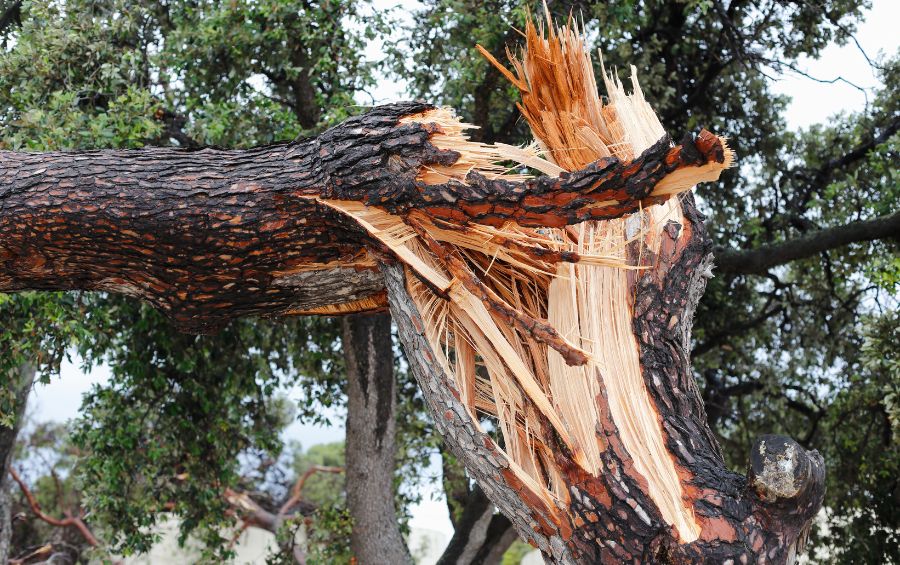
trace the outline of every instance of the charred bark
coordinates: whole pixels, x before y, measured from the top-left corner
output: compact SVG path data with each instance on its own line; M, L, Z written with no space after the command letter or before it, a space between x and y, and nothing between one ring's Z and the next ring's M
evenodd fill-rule
M707 422L689 364L690 323L712 263L711 246L690 195L683 199L682 213L664 226L656 253L636 240L628 247L629 262L644 269L628 271L630 324L640 357L640 373L666 450L661 459L671 458L683 505L697 529L696 539L684 540L660 510L612 414L607 390L594 399L600 411L595 440L603 446L600 473L585 472L540 412L554 465L562 471L563 497L550 504L522 482L498 444L479 429L424 334L427 327L407 288L410 277L385 245L320 199L363 202L408 220L410 211L453 226L474 222L496 226L510 219L526 226L562 226L590 219L614 219L660 200L652 188L683 168L724 161L721 140L705 132L671 149L664 138L629 163L606 157L579 171L522 182L493 181L473 173L463 182L429 185L417 179L423 167L453 164L461 155L430 143L439 126L399 121L430 107L412 103L382 107L350 120L315 139L245 151L152 151L25 154L0 152L0 291L35 289L85 289L127 293L154 303L185 330L208 331L237 316L383 309L385 288L408 358L448 446L516 530L555 563L696 562L775 563L792 560L820 503L824 489L821 458L784 439L768 438L756 448L750 479L727 470ZM370 418L364 428L348 430L348 438L369 438L383 453L393 432L377 425L393 401L375 392L385 360L372 355L374 340L385 340L372 321L346 321L346 343L366 343L361 354L348 347L351 391ZM383 477L376 486L348 469L348 485L382 489ZM404 562L406 554L381 558L381 562ZM520 322L516 331L539 326Z
M558 178L541 177L524 183L490 181L473 172L468 183L426 184L416 179L423 166L454 162L460 154L437 149L428 139L436 128L418 123L398 123L399 119L432 108L425 104L405 103L379 107L309 140L242 151L160 149L66 153L17 153L0 150L0 291L67 289L100 290L140 297L166 313L183 331L212 332L229 320L239 316L314 313L318 308L370 298L385 307L384 287L371 254L380 250L354 223L316 199L361 201L400 214L414 209L454 223L473 221L497 224L513 218L524 225L563 225L591 218L617 217L652 203L649 190L670 171L722 158L717 137L702 135L672 149L664 139L632 164L605 158L585 170ZM597 201L616 204L596 208Z
M347 503L353 522L351 537L351 550L360 565L377 565L383 563L412 563L405 541L400 532L394 501L394 471L396 466L395 415L397 405L391 333L391 318L386 314L357 314L342 318L342 343L346 361L348 398L346 436L346 477Z

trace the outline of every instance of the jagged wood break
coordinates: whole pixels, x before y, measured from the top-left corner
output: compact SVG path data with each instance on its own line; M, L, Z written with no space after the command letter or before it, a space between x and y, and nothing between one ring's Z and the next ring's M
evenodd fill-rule
M753 449L750 479L728 472L709 428L689 364L691 318L711 265L710 244L688 189L699 182L715 180L733 158L723 139L704 131L672 144L635 81L632 95L604 70L607 105L598 96L591 61L574 24L557 28L548 22L546 30L527 26L525 51L504 74L523 92L521 108L538 141L525 148L469 142L463 125L450 111L415 102L383 106L349 120L314 139L244 151L150 149L72 153L0 153L0 291L35 289L87 289L126 293L151 302L186 331L212 331L238 315L343 314L391 308L410 361L446 441L497 507L553 562L783 562L792 560L823 497L822 459L786 438L764 437ZM486 434L489 425L498 430L499 443ZM522 164L545 175L529 178Z

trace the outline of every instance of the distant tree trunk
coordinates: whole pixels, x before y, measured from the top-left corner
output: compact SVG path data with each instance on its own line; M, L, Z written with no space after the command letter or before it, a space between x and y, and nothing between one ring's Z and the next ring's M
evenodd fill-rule
M31 390L36 371L34 367L25 363L10 375L9 381L16 395L14 423L12 428L0 427L0 483L0 564L6 564L9 557L11 534L12 481L8 470L12 462L12 458L17 437L21 427L29 394Z
M394 500L394 474L396 466L395 415L397 405L391 333L391 318L388 314L349 315L342 319L342 338L347 374L346 477L347 504L353 521L351 540L351 548L360 565L398 564L411 563L411 557L400 531Z
M495 505L489 500L477 483L469 492L461 515L454 525L455 529L454 534L439 560L437 565L498 565L502 559L503 554L518 536L509 520L501 514L497 513Z
M499 513L495 513L489 525L484 542L476 555L473 565L500 565L506 552L519 537L508 518Z

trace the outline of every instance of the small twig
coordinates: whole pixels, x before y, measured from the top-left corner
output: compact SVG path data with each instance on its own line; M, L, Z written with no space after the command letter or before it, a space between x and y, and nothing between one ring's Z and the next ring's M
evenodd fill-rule
M869 108L869 93L867 89L839 75L831 79L825 79L816 77L800 69L794 64L772 59L768 59L760 58L760 60L769 64L776 68L781 67L786 68L805 78L821 84L834 84L841 82L846 84L862 93L865 100L865 107ZM779 69L780 73L784 74L784 71Z
M845 25L841 24L839 20L831 15L827 15L828 20L843 33L848 38L853 42L858 50L866 60L870 67L874 69L882 70L885 68L875 63L861 45L858 40L855 34L851 33ZM813 8L819 7L810 2L803 2Z

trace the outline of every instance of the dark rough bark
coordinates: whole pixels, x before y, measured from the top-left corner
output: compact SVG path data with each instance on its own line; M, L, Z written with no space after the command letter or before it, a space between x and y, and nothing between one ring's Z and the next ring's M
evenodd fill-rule
M418 103L377 108L312 140L242 152L155 150L74 154L0 154L0 289L99 289L138 295L164 310L185 329L209 329L237 315L274 315L376 295L385 287L407 356L447 445L519 534L541 549L551 563L696 562L777 563L791 561L822 498L821 459L782 438L766 438L750 479L727 470L707 422L689 364L690 323L711 265L711 245L689 195L683 199L684 218L667 224L658 256L634 244L628 253L648 269L630 271L632 323L640 355L641 373L685 497L701 529L699 540L682 544L651 499L612 417L606 392L595 398L603 416L597 428L603 472L596 477L584 471L562 446L552 452L562 473L568 499L552 506L523 485L494 441L475 427L449 376L444 374L423 334L424 324L407 291L404 269L361 230L317 203L314 198L357 200L407 217L411 210L458 224L474 220L491 223L513 218L527 225L559 226L589 218L617 218L648 204L651 187L674 168L722 159L722 146L707 133L671 149L661 141L628 165L606 159L555 180L543 177L525 183L491 182L471 174L466 183L427 186L415 180L422 165L454 162L456 153L438 151L428 140L435 126L397 123L400 117L429 108ZM376 340L390 340L371 318L348 318L345 326L352 414L365 415L365 425L348 423L348 459L356 449L393 452L392 397L380 394L380 373L392 361L373 355ZM379 510L365 515L395 528L389 474L370 475L348 469L348 487L386 493ZM384 282L379 281L372 262L360 265L358 258L364 246L383 259ZM397 540L357 528L369 541L398 547ZM377 563L401 563L409 557L377 551ZM347 492L352 510L357 492ZM360 268L358 280L346 275ZM598 200L616 203L598 208Z
M590 218L617 217L651 203L647 195L660 178L676 168L722 159L722 146L714 135L704 134L672 149L664 139L630 165L608 158L559 179L542 177L523 183L488 181L473 172L467 184L426 185L416 179L423 165L454 162L459 154L436 149L428 140L436 128L416 123L398 124L399 118L432 108L417 102L379 107L309 140L242 151L159 149L65 153L17 153L0 150L0 291L35 289L85 289L123 293L142 298L163 311L184 331L213 331L236 316L297 313L378 295L384 289L372 262L359 261L364 244L373 245L356 225L316 201L317 197L360 201L400 213L415 209L456 223L472 220L495 223L514 218L527 225L560 225ZM592 207L598 201L615 201L616 205Z
M883 239L900 239L900 211L889 215L830 228L814 231L786 241L748 250L717 250L717 268L725 272L741 274L765 274L770 268L800 259L814 256L822 252L855 243Z
M400 564L413 562L399 529L393 494L396 449L395 430L396 393L391 336L391 319L387 314L348 315L342 319L342 341L346 363L347 376L348 412L346 430L346 475L347 503L353 522L350 547L360 565Z
M12 481L8 472L10 466L16 441L22 422L29 394L31 390L35 374L35 368L27 364L22 366L10 376L9 383L16 393L16 408L14 416L14 424L12 428L0 426L0 563L6 564L9 557L11 531Z

